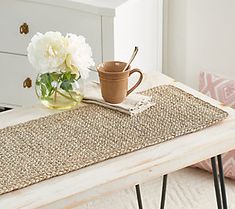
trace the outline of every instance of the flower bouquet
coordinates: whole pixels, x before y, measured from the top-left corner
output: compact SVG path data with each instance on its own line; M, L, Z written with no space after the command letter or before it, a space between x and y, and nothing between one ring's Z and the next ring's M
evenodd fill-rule
M50 108L57 109L68 109L80 103L83 97L81 89L81 80L87 79L89 75L89 67L94 66L94 62L92 58L92 52L90 46L86 42L84 37L69 33L65 36L58 32L48 32L44 34L38 33L32 37L31 41L27 49L29 62L31 63L34 68L38 70L38 74L35 86L37 96L44 105Z

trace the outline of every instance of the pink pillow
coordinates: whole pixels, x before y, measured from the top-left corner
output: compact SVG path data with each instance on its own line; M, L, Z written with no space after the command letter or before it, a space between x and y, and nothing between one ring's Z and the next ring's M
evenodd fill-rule
M202 72L200 73L199 86L199 90L203 93L221 102L222 103L235 109L235 80L230 80L211 73ZM222 154L224 170L224 174L225 176L230 178L235 179L235 150ZM193 166L206 170L210 172L212 171L210 158L207 160L203 161L196 164Z

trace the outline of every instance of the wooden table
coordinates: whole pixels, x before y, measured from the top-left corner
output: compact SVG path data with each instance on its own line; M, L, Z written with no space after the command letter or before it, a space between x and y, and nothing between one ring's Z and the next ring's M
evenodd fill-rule
M141 183L164 175L183 168L205 159L219 155L230 150L235 149L235 110L224 106L218 102L160 73L152 73L146 74L143 85L138 89L139 91L159 85L164 84L170 84L178 87L228 112L230 116L221 123L201 131L187 135L182 136L175 139L128 154L93 165L68 174L50 179L19 190L8 193L0 196L0 208L7 209L26 208L24 209L38 208L49 209L54 208L58 209L67 208L65 209L73 208L93 199L132 186L137 185ZM0 128L24 122L58 112L47 109L41 106L18 108L13 110L0 113ZM137 186L137 192L141 192L140 191Z

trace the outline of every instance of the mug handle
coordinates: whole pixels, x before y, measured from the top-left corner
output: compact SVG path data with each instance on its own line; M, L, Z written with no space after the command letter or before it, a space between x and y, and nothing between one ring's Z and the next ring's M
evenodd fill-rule
M139 86L143 79L143 74L140 69L136 69L138 68L131 70L129 76L132 76L130 75L136 72L140 74L140 76L138 80L134 86L127 91L127 96Z

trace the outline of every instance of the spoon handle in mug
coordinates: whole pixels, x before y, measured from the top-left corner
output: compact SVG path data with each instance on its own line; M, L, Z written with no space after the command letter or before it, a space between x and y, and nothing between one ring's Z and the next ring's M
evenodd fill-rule
M131 57L129 61L126 65L122 72L126 71L129 67L132 62L136 56L138 52L139 49L136 45L135 47Z

